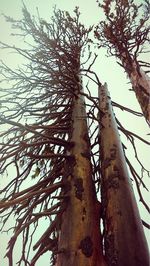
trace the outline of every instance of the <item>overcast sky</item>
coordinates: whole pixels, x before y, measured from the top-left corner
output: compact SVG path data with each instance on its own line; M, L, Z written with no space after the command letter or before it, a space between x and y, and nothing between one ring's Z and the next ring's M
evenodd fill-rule
M131 86L128 82L126 75L123 70L116 62L115 58L106 57L106 52L102 49L98 51L99 56L95 65L95 69L102 83L107 82L110 93L113 101L115 101L121 104L129 107L137 111L141 111L135 96L133 92L129 90ZM96 1L92 0L28 0L24 0L24 2L31 14L37 15L37 6L41 17L49 21L55 4L58 8L72 12L76 6L80 6L81 18L85 25L92 25L98 22L102 17L100 11L97 6ZM148 138L147 135L148 131L148 127L146 123L143 118L137 118L132 115L121 112L115 110L123 123L128 129L141 134L144 138ZM4 13L9 16L19 19L22 17L21 9L22 9L22 0L0 0L0 13ZM17 40L16 37L12 37L11 34L12 30L9 24L5 22L4 18L0 16L0 40L5 42L18 45L22 45L23 40ZM14 67L22 63L21 59L20 59L15 55L11 53L8 54L6 51L2 50L0 52L0 59L2 59L8 64L12 67ZM150 164L150 158L147 147L138 142L137 145L139 148L142 158L142 160L147 168ZM3 245L3 253L0 249L0 265L6 266L9 264L1 257L4 255L4 251L5 245ZM7 236L0 235L0 243L6 243ZM45 256L35 265L40 266L45 262ZM147 218L147 214L142 208L142 218ZM133 162L132 151L129 155ZM19 250L19 244L15 251L17 253ZM150 242L150 237L147 232L146 234ZM148 198L148 195L145 196Z

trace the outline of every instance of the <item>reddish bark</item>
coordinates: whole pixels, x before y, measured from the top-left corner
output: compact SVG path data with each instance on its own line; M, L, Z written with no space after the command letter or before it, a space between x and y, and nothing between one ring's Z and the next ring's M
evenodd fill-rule
M100 230L99 203L96 198L94 185L92 180L90 156L90 146L87 129L85 106L82 95L74 100L74 103L72 119L72 142L74 142L74 146L69 153L74 156L74 160L67 166L70 174L68 180L70 183L70 189L67 193L68 197L68 201L67 208L63 215L61 223L60 237L58 247L58 253L56 265L59 266L67 266L65 265L74 266L99 266L106 265L102 254L102 250Z
M106 257L108 265L129 266L149 266L149 258L148 249L139 213L133 191L126 164L125 158L120 140L115 118L112 107L110 98L107 91L107 86L102 86L100 89L100 110L105 114L100 116L100 126L101 124L100 137L101 165L102 171L102 203L103 209L104 231L104 237Z
M150 124L150 80L149 78L143 70L142 71L137 61L133 61L130 57L122 56L121 60L124 68L127 73L128 74L131 81L132 86L137 98L141 108L144 116L148 123Z

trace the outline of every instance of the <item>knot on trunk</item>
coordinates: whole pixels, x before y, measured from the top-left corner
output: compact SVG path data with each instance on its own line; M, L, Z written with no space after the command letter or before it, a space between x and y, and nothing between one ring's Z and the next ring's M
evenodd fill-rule
M85 237L83 240L81 240L79 248L81 249L83 254L87 257L91 257L93 253L93 243L90 236Z

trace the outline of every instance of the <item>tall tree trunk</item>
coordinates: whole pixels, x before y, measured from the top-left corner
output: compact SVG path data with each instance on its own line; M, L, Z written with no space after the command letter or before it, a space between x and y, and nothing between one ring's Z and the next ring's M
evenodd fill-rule
M100 148L101 158L102 180L101 190L102 196L103 217L104 225L104 239L106 258L108 265L127 266L149 266L149 260L148 249L139 213L133 191L126 164L126 162L116 123L115 117L113 111L110 98L108 94L107 87L106 85L100 87L99 96L99 101L100 109L104 115L100 115Z
M132 60L130 56L128 55L129 56L124 55L121 59L123 67L129 76L132 86L137 98L142 110L144 116L148 123L149 125L150 123L150 79L143 70L142 71L137 61Z
M95 189L92 179L92 175L90 157L90 143L89 141L85 107L83 96L80 95L74 99L72 119L72 136L71 140L74 144L73 148L70 150L70 154L75 158L67 166L69 175L68 180L70 183L70 190L67 192L68 198L67 208L63 214L63 218L61 222L60 236L58 246L58 253L56 265L59 266L101 266L105 265L102 254L100 227L99 223L100 219L99 215L100 211L99 203L96 198Z

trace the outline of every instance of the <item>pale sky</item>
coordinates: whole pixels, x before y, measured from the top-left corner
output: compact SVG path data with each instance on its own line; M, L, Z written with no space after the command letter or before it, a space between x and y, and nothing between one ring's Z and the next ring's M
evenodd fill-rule
M135 96L133 92L129 91L131 85L129 84L123 69L117 64L115 58L109 58L105 56L106 52L102 49L98 51L99 56L95 65L94 69L97 73L102 83L107 82L110 93L112 100L133 109L137 111L141 111ZM41 18L42 17L48 21L52 14L53 7L55 4L58 8L72 12L76 6L80 6L81 18L85 25L91 25L98 22L102 17L95 1L91 0L41 0L23 0L31 14L36 14L36 7L38 7ZM148 139L147 135L149 130L147 124L143 118L137 118L134 116L124 112L119 111L115 111L124 125L130 130L137 133L142 135L142 137ZM13 17L17 19L22 17L21 10L22 4L22 0L0 0L0 13L4 13L9 16ZM19 46L23 45L22 44L23 40L18 40L14 37L10 36L12 30L10 26L4 21L3 17L0 17L0 39L1 41L13 44L14 43ZM6 51L0 50L0 59L2 59L8 64L12 67L16 66L22 62L19 57L14 54L7 53ZM149 167L150 163L150 158L148 148L144 145L138 142L137 145L139 149L140 153L142 157L142 162L144 162L146 167ZM0 247L0 265L7 266L8 262L2 258L4 254L4 250L6 246L7 236L0 234L0 243L4 243L3 247L4 248ZM45 256L43 256L36 264L36 266L40 266L44 263L46 263ZM147 215L146 211L140 208L141 215L143 219L147 219ZM130 160L136 163L133 157L133 151L129 148L130 153L129 154ZM19 251L19 243L15 250L15 256L16 258ZM146 229L146 235L150 243L150 235ZM148 200L149 194L145 194ZM128 145L127 140L125 145Z

